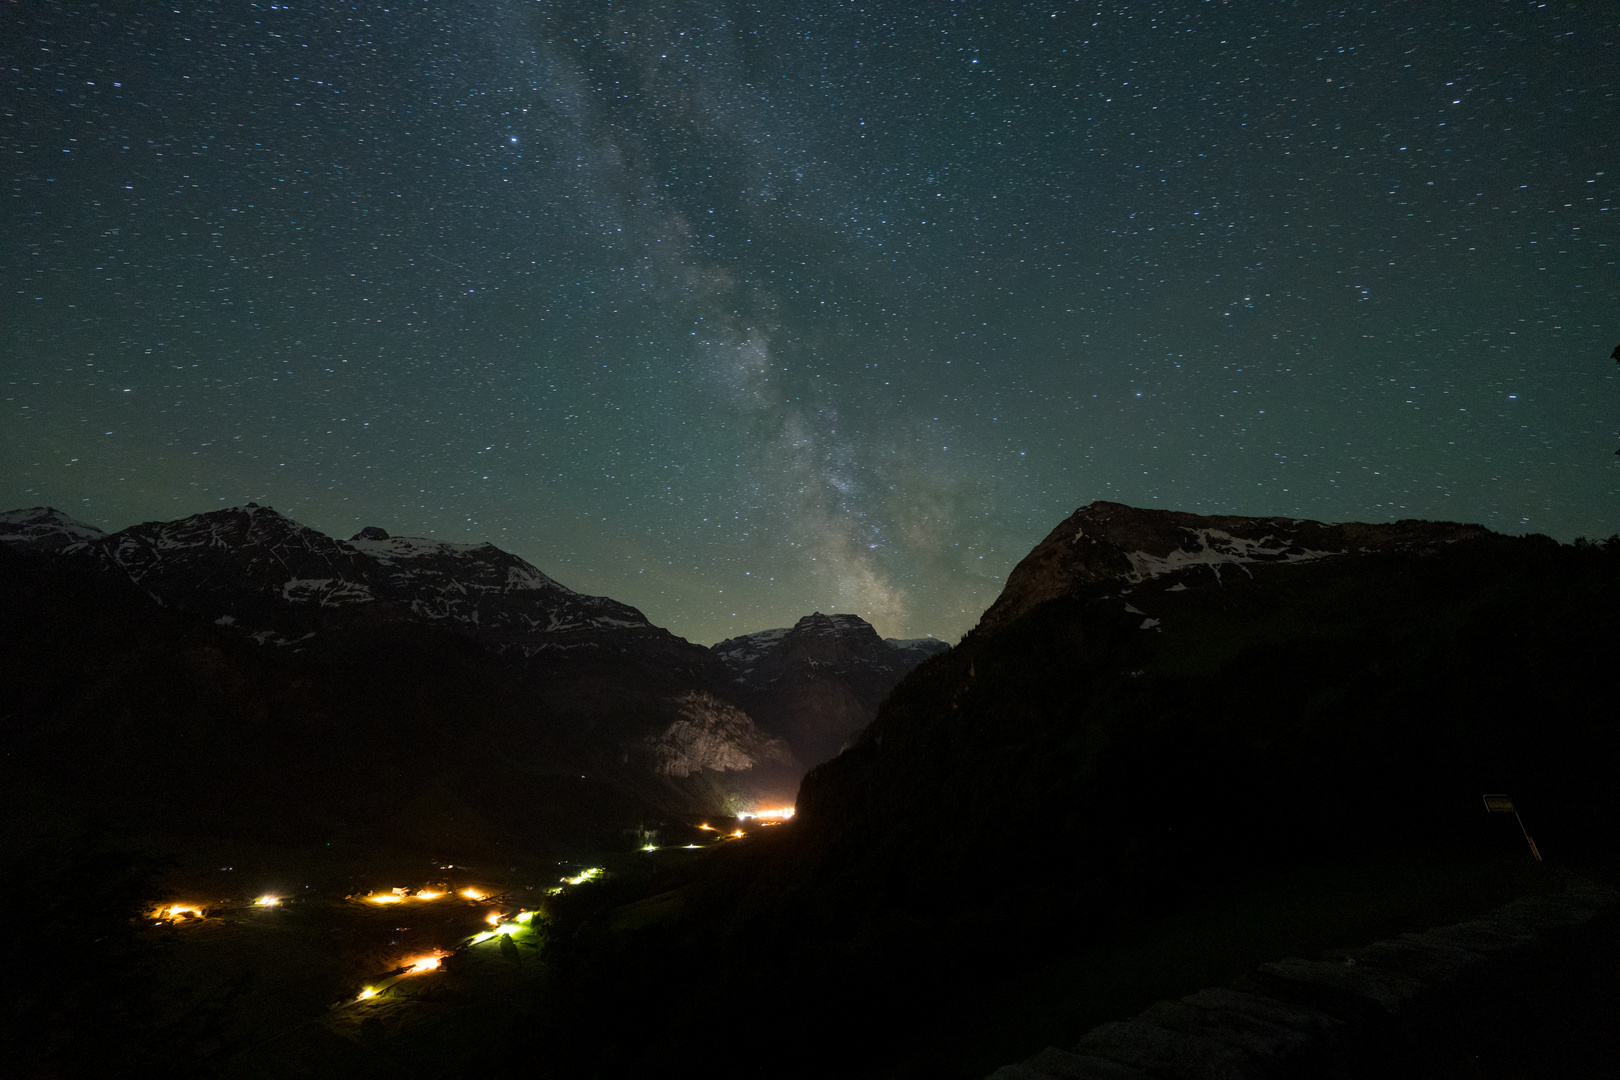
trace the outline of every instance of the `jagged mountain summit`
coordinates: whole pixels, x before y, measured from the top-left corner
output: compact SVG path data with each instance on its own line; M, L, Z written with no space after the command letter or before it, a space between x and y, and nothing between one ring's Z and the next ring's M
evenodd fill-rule
M780 665L790 658L823 663L858 663L887 665L897 653L914 664L947 649L949 644L934 638L899 639L879 637L871 625L854 614L824 614L817 612L801 618L793 627L775 628L726 639L711 648L725 662L736 682L754 684L780 676ZM876 649L874 643L883 645L887 651Z
M1392 524L1334 523L1275 517L1207 516L1097 501L1076 510L1015 566L1000 596L979 620L978 632L990 632L1005 626L1043 602L1067 594L1084 584L1112 579L1131 584L1202 566L1218 580L1223 567L1268 563L1293 563L1367 552L1431 552L1447 544L1488 535L1488 530L1476 525L1403 519Z
M1620 832L1620 728L1615 724L1613 643L1620 632L1620 541L1563 546L1544 536L1505 537L1471 525L1437 522L1327 525L1284 518L1211 517L1093 503L1063 522L1018 567L976 631L901 682L850 748L803 779L793 833L805 856L780 880L813 883L783 897L779 925L796 926L799 913L852 912L836 940L881 941L892 927L926 941L967 926L1002 938L985 955L1034 955L1077 927L1084 934L1209 895L1211 882L1270 879L1281 868L1413 859L1528 858L1515 824L1484 812L1481 793L1504 792L1536 813L1540 851L1606 851ZM964 889L990 866L1020 868L1016 889ZM752 910L770 902L751 891Z
M584 595L562 585L525 561L490 544L456 544L427 539L392 537L380 528L368 527L347 542L331 538L268 507L250 503L243 507L207 512L168 522L146 522L109 535L47 507L0 513L0 541L15 549L89 558L124 576L165 606L193 612L268 640L284 640L334 622L409 617L454 629L501 653L511 650L527 658L549 649L646 649L689 663L702 662L702 650L651 624L639 610L609 598Z
M380 598L406 605L413 615L434 622L454 623L489 647L531 658L542 651L610 647L654 652L676 663L701 663L699 648L652 624L638 609L607 597L589 596L564 586L524 560L489 543L457 544L418 538L394 537L377 527L367 527L347 543L373 563L373 586Z
M934 639L882 639L872 626L854 614L816 614L803 617L792 627L762 631L721 641L712 650L725 667L731 687L764 729L786 739L803 765L814 765L833 757L872 719L884 695L910 670L929 657L948 650L948 644Z
M0 543L17 550L54 551L99 539L107 535L98 528L78 521L53 507L36 507L0 513Z

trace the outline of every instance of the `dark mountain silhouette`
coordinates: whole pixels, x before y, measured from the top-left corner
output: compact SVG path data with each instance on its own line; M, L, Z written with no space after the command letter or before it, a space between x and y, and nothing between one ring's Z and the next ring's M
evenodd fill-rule
M884 695L910 670L927 657L946 651L949 645L934 639L881 639L871 625L854 615L825 615L818 612L800 619L793 627L768 630L729 639L712 648L727 670L730 688L765 730L786 740L799 760L809 766L831 759L872 720Z
M996 1041L997 1032L963 1033L1044 1006L1052 959L1103 949L1116 933L1198 903L1221 883L1270 881L1293 868L1354 865L1375 877L1396 863L1439 864L1497 853L1532 864L1515 828L1482 811L1481 793L1511 791L1519 808L1534 807L1537 844L1566 861L1613 849L1620 808L1613 772L1620 762L1610 644L1620 630L1620 540L1564 547L1544 537L1502 537L1475 526L1423 522L1336 526L1285 519L1213 518L1097 503L1081 509L1028 556L974 632L903 679L850 748L805 777L791 829L683 880L660 880L657 894L603 919L594 950L578 945L567 1023L582 1034L625 986L689 972L683 995L701 1003L738 984L772 986L773 1021L730 1033L716 1072L742 1074L785 1044L801 1055L775 1075L966 1076L958 1048ZM703 1014L700 1008L665 1012L617 1062L616 1075L634 1075L671 1056ZM564 1068L591 1062L588 1036L555 1051ZM1104 1014L1071 1032L1028 1036L1071 1044Z
M1101 500L1081 508L1057 527L1013 569L1001 594L982 617L978 629L986 633L1011 622L1046 600L1071 593L1088 583L1114 581L1125 585L1201 568L1218 581L1224 568L1242 574L1255 565L1302 563L1339 555L1379 552L1429 553L1456 541L1484 536L1488 531L1478 526L1409 520L1386 524L1347 523L1330 525L1309 520L1196 515L1173 511L1143 510ZM1191 583L1205 576L1195 572L1184 576Z
M1506 538L1475 526L1428 522L1333 526L1283 519L1214 518L1096 503L1078 511L1022 560L974 633L905 680L849 753L811 773L801 789L799 829L820 843L899 852L919 887L992 838L1011 855L1058 847L1074 855L1064 888L1115 899L1132 886L1151 890L1220 865L1390 842L1443 841L1471 828L1480 790L1518 790L1541 805L1546 826L1585 840L1620 810L1601 770L1618 760L1612 684L1602 674L1601 647L1620 618L1620 544L1567 549L1544 537Z
M235 806L198 815L213 823L299 819L273 810L278 798L296 793L315 820L353 822L366 798L397 805L402 791L442 807L486 839L500 832L492 823L579 794L578 827L601 841L592 806L619 828L638 815L723 813L790 802L804 768L836 751L807 743L807 758L778 733L758 726L749 711L755 700L806 717L824 707L814 701L796 705L792 686L757 687L709 650L674 636L625 603L574 592L523 560L495 547L396 537L374 526L342 542L266 508L250 505L105 533L47 507L0 514L0 546L13 590L11 655L38 672L12 734L55 729L70 717L93 749L124 745L135 757L108 756L111 775L144 774L134 788L175 807L213 805L199 786L243 791ZM878 699L915 661L916 649L878 644L876 667L857 648L843 668L825 665L800 695L838 700L839 740L872 718ZM581 776L613 793L586 797L576 783L549 794L550 778ZM202 728L177 745L167 732L188 717ZM259 778L226 782L238 765ZM96 781L106 793L127 785ZM99 641L88 654L76 642Z

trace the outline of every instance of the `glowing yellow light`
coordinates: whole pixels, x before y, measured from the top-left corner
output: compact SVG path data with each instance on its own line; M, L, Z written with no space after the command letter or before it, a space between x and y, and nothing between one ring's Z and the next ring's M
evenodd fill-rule
M497 925L500 921L500 914L496 911L491 911L485 915L485 921L491 925Z
M197 906L183 905L172 905L159 910L158 917L177 921L184 918L203 918L203 909Z
M412 975L435 970L441 968L442 954L434 954L405 961L410 965L409 970L403 974Z
M735 838L739 838L745 835L744 830L739 829L731 833L731 837Z
M445 891L428 888L413 892L403 887L396 887L388 892L368 894L360 899L376 904L396 904L411 901L433 901L447 895ZM469 899L480 899L484 896L476 890L464 890L464 895L468 895Z
M714 828L706 823L698 825L699 830L713 831L717 831Z
M574 877L561 879L566 885L579 885L595 879L604 873L603 867L586 868Z
M379 991L373 987L364 987L359 995L358 1000L366 1000L377 995Z
M512 918L517 922L526 923L533 919L535 912L524 910L519 912Z
M774 819L783 820L793 818L795 811L795 807L785 807L781 808L767 809L749 813L741 813L737 815L741 820L754 819Z
M279 904L281 898L268 894L260 897L255 900L255 906L272 907Z
M657 846L649 843L643 846L641 850L645 852L650 852L658 850Z
M478 933L471 938L471 944L477 944L496 936L496 932L493 930Z
M484 899L486 894L474 888L469 888L462 889L460 894L467 899L476 901Z
M554 887L546 890L546 895L551 895L553 896L558 895L564 890L560 887Z

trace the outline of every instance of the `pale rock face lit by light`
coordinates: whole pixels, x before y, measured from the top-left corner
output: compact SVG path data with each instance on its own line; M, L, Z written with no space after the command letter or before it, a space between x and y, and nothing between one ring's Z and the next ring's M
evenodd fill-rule
M145 10L32 2L11 13L5 132L13 195L0 250L4 266L0 507L54 506L104 531L258 500L335 537L366 527L511 551L570 588L632 604L657 624L704 645L820 610L859 613L886 636L956 638L995 597L1014 562L1075 507L1097 499L1196 512L1379 521L1423 516L1568 538L1613 532L1617 499L1613 221L1620 105L1606 5L1496 5L1463 23L1441 8L1301 10L1186 2L1101 9L1015 3L833 6L499 1L448 9L275 5Z

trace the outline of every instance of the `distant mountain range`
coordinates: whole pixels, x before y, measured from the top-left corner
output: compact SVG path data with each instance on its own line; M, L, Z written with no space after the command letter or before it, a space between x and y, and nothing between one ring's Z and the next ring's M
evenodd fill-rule
M909 671L924 660L944 652L948 646L935 639L881 639L870 625L856 616L814 614L801 618L793 627L769 630L729 639L712 648L727 671L730 689L766 729L782 735L806 763L819 763L836 755L873 717L884 696Z
M166 522L147 522L110 534L46 507L0 513L0 548L18 564L47 558L59 571L91 574L170 613L207 623L212 634L299 653L321 653L340 641L404 627L439 630L500 659L553 718L550 733L626 796L667 812L734 812L762 802L790 802L804 769L830 756L871 719L882 696L915 664L948 646L932 640L885 642L856 615L808 616L791 629L764 631L707 650L654 625L630 605L570 590L521 558L494 547L398 537L371 526L345 541L328 537L267 507L251 504Z
M121 574L165 607L195 612L266 642L285 643L293 637L349 621L409 618L457 630L495 652L534 656L543 651L628 650L665 656L675 663L702 664L704 651L651 624L638 610L607 598L583 595L560 584L527 562L490 544L470 545L392 536L371 526L346 541L331 538L269 508L250 503L245 507L209 512L167 522L146 522L109 535L47 507L0 514L0 544L89 560Z

